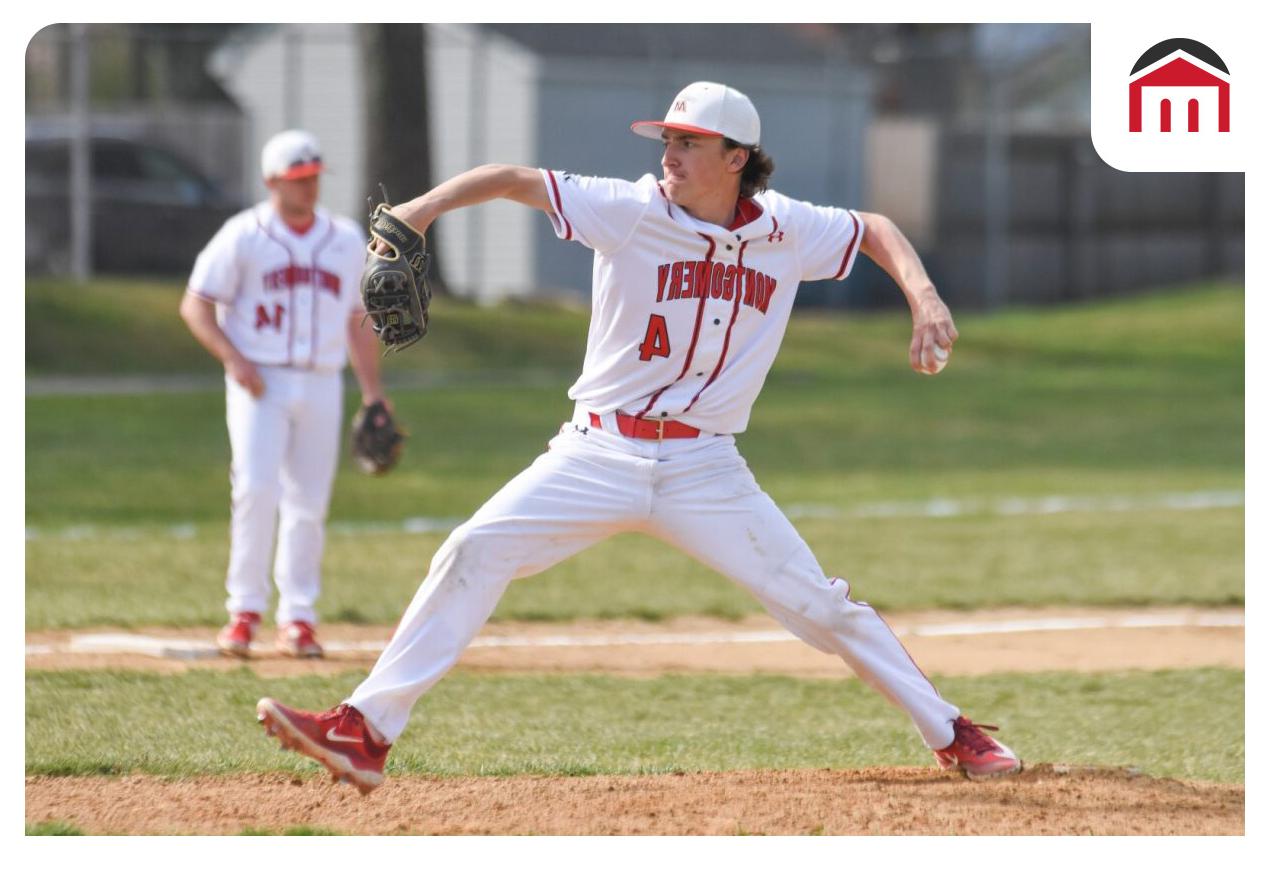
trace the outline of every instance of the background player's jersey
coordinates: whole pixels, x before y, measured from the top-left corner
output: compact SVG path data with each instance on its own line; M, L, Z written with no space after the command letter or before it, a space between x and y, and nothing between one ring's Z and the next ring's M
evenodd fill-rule
M676 419L712 433L744 432L753 403L777 354L800 281L845 277L852 268L865 228L856 212L796 201L771 190L755 195L748 223L731 230L695 219L667 199L651 173L634 182L542 170L555 214L549 214L558 237L578 241L594 250L592 313L583 371L568 396L600 414L616 410L643 417Z
M365 238L360 228L350 221L318 208L314 224L302 235L291 230L267 201L231 217L198 256L189 283L189 292L216 303L218 323L234 346L252 363L328 371L342 369L346 360L347 325L350 314L361 309L360 278L365 258Z

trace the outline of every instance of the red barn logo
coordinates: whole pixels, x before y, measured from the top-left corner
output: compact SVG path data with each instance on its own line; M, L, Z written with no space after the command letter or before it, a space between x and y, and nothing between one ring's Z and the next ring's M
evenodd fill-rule
M1213 50L1195 40L1176 38L1158 43L1141 56L1130 73L1129 96L1129 130L1136 133L1230 132L1230 74L1225 64Z

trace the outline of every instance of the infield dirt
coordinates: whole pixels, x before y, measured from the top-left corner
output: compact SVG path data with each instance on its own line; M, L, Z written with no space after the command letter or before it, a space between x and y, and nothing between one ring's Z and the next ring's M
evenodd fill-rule
M1010 779L978 784L929 768L693 773L647 776L460 778L397 777L364 799L348 786L331 784L325 779L266 775L168 780L151 777L29 777L26 781L27 821L68 820L89 834L236 834L248 830L278 833L301 825L346 834L736 835L740 834L909 835L1021 834L1044 835L1238 835L1244 832L1244 787L1147 778L1125 771L1038 766Z
M317 775L301 779L280 774L173 779L136 775L120 777L27 777L26 822L63 821L91 834L237 834L247 830L280 833L300 825L345 834L625 834L632 835L841 834L966 834L1235 835L1244 833L1244 786L1149 778L1124 770L1044 764L1005 780L978 784L928 767L569 777L392 777L368 798ZM485 628L484 636L531 640L594 638L588 645L469 648L458 669L529 672L589 671L633 675L679 672L775 673L818 677L847 675L843 663L797 642L613 645L599 642L618 634L701 634L775 629L769 619L757 617L738 623L696 618L652 625L632 622L591 622L568 625L497 624ZM1244 627L1145 627L904 638L909 651L932 673L957 675L1064 670L1086 671L1244 665ZM239 668L239 660L179 661L132 654L59 654L27 655L28 669L115 668L170 671ZM321 661L294 661L271 655L264 647L249 663L260 675L275 676L368 669L374 654L343 652ZM1057 609L891 615L892 625L1073 616L1115 618L1122 610ZM332 625L322 628L327 641L386 640L391 629ZM212 629L131 629L174 638L210 637ZM27 645L63 645L72 632L27 633ZM1156 617L1187 615L1188 610L1145 610ZM1208 615L1242 616L1242 610L1203 610Z

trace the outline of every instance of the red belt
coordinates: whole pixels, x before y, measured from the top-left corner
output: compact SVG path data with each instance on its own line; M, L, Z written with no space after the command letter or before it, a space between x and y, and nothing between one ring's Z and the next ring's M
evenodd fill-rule
M617 411L616 416L619 432L625 436L638 439L657 440L672 438L696 438L701 434L700 430L678 421L661 419L642 419ZM591 426L602 430L601 419L596 413L589 413Z

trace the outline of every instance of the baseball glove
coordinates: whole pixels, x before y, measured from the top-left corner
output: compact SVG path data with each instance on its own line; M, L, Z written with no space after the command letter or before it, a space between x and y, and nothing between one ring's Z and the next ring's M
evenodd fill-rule
M353 417L351 443L352 456L361 470L368 475L381 475L387 472L396 464L402 453L406 434L398 428L391 414L383 401L377 401L370 405L362 407Z
M375 333L387 352L402 350L420 340L427 332L431 294L426 278L430 260L424 237L408 224L389 212L390 204L382 203L375 207L370 216L371 239L361 282L362 301ZM385 254L376 250L380 241L389 248Z

